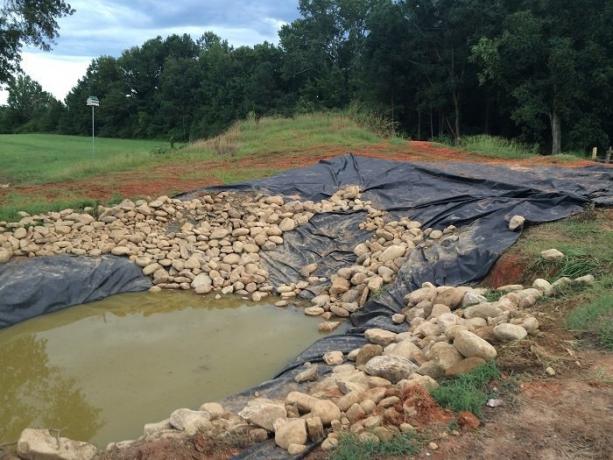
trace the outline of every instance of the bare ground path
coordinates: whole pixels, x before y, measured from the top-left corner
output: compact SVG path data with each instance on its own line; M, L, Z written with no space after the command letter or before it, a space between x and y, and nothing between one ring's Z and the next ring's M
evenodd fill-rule
M67 196L78 196L94 200L107 201L117 196L133 198L177 193L243 179L261 177L288 169L311 165L321 160L346 153L348 148L322 146L287 152L270 152L269 154L246 158L221 157L213 161L188 161L182 164L168 164L151 168L145 168L90 177L86 179L36 185L19 185L0 189L0 205L6 202L10 194L26 195L34 199L57 200ZM553 165L568 167L583 167L594 163L583 160L564 162L547 157L535 157L523 160L504 160L487 157L423 141L408 141L398 145L384 143L361 149L353 149L353 153L365 156L400 161L423 161L428 162L469 161L493 164L505 164L517 167L527 167Z

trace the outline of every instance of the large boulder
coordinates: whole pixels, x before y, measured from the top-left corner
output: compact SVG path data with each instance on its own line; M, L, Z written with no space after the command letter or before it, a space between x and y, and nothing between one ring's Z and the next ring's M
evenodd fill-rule
M373 358L365 365L364 369L367 374L384 378L394 383L407 378L417 369L416 365L408 359L400 356L389 356L381 355Z
M498 316L503 313L503 310L494 303L484 303L476 305L464 309L464 316L466 319L477 318L481 318L486 319L490 317L494 318Z
M206 273L201 273L195 277L190 286L195 290L196 293L200 294L204 294L209 293L212 289L212 280Z
M274 422L279 418L283 418L287 416L285 405L283 403L264 398L258 398L249 401L245 407L237 414L248 422L261 427L269 431L273 431Z
M169 422L172 427L180 431L184 431L189 435L194 435L200 431L204 431L212 428L211 417L211 413L204 411L196 411L185 408L181 408L174 411L170 416Z
M364 335L369 342L383 346L386 346L395 341L396 333L383 329L377 328L373 328L365 331Z
M387 348L383 354L393 356L399 356L414 361L418 358L422 356L422 352L417 345L416 345L410 340L404 340L398 343L390 345L388 349Z
M12 255L12 251L8 250L10 249L0 247L0 264L8 262L11 259Z
M496 326L493 330L494 335L498 340L503 341L508 341L521 340L527 336L527 331L522 326L508 323L504 323Z
M497 355L496 349L490 344L488 342L477 335L467 330L464 330L457 333L453 344L460 353L466 358L475 357L479 357L487 361L494 359Z
M395 259L404 255L406 251L406 245L391 245L384 250L379 257L379 260L384 263L393 261Z
M433 304L441 304L446 305L453 309L461 306L465 293L470 290L470 288L464 287L451 287L446 289L439 291L433 301L432 300Z
M306 424L304 419L288 419L280 418L274 423L275 439L275 443L280 447L287 450L291 444L305 445L307 441L307 431Z
M74 441L66 438L53 436L47 429L33 429L29 428L22 431L17 444L17 453L19 457L25 460L90 460L96 456L97 450L94 445L84 442Z

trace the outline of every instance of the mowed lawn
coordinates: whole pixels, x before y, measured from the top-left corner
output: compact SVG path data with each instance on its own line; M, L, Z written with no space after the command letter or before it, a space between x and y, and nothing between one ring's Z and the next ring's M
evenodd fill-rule
M402 139L379 135L342 113L315 113L286 118L272 117L239 121L222 134L213 138L171 148L168 142L156 140L141 140L96 138L96 151L92 154L91 137L41 134L0 135L0 222L19 219L19 211L36 213L67 208L78 208L117 201L123 198L139 198L147 195L146 186L157 185L155 192L171 194L206 184L229 183L272 175L284 168L271 158L287 158L293 155L310 156L334 150L342 152L382 144L389 146L391 151L406 143ZM257 166L243 167L236 160L267 158ZM126 171L132 183L126 184Z
M166 147L167 143L161 141L97 138L95 142L95 153L92 152L92 141L90 137L44 134L17 134L13 135L0 135L0 184L39 184L77 179L110 171L117 171L135 168L152 159L154 149Z

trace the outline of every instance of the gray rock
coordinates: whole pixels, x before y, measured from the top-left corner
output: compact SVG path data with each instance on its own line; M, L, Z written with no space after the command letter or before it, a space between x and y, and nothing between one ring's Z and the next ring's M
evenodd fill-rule
M169 422L171 426L180 431L184 431L189 435L193 435L200 431L205 431L213 427L210 420L211 417L209 413L204 411L195 411L185 408L178 409L173 412L170 417Z
M408 359L400 356L383 356L376 356L366 363L364 369L367 374L384 378L394 383L407 378L417 369L417 366Z
M84 442L74 441L67 438L53 436L47 429L35 429L29 428L22 431L17 444L17 453L20 458L27 460L90 460L96 456L97 450L94 445Z
M195 277L190 286L195 290L196 293L200 294L204 294L209 293L212 289L212 280L206 273L202 273Z
M285 406L283 403L264 398L259 398L248 401L247 405L237 414L245 420L251 423L261 427L269 431L273 431L275 421L280 418L285 418L287 414Z
M294 380L297 383L302 383L310 381L316 381L318 377L318 365L316 364L310 366L305 370L295 375Z

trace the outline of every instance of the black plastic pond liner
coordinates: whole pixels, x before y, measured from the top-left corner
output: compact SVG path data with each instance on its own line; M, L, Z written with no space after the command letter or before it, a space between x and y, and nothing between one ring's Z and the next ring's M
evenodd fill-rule
M399 333L407 328L391 323L390 315L402 309L404 296L427 281L440 285L460 285L478 281L484 277L501 254L519 239L520 232L508 230L508 221L515 215L525 216L527 225L554 221L582 211L590 203L608 206L613 205L613 168L593 167L576 169L552 168L527 169L464 163L432 164L403 163L348 155L323 161L312 167L292 170L267 179L229 186L216 187L212 190L253 191L284 195L289 198L318 201L329 197L343 186L359 184L363 199L372 201L375 207L388 211L394 218L407 217L422 222L423 226L441 229L453 224L459 229L457 240L447 240L428 248L413 251L390 287L350 317L354 327L343 334L330 336L319 340L301 354L272 380L228 399L223 403L238 410L257 392L262 397L280 398L291 388L300 388L292 379L306 361L318 362L322 370L329 372L329 367L322 364L322 353L333 350L348 352L364 344L366 339L360 333L370 327L382 327ZM358 243L368 240L372 234L359 229L358 224L366 217L363 212L319 214L307 224L285 234L283 247L261 254L274 285L300 281L299 271L305 264L318 263L317 275L328 277L342 266L351 265L356 259L352 250ZM288 458L288 453L275 447L274 441L270 440L244 451L235 458L249 459ZM302 292L305 297L317 295L323 287ZM196 196L198 191L183 195L187 198Z
M272 380L226 399L223 404L230 410L240 410L255 393L265 397L280 398L290 389L305 388L292 380L306 361L319 362L322 373L331 371L320 359L325 351L338 350L346 353L364 344L363 329L376 326L399 332L407 328L391 324L389 316L403 307L403 297L427 280L435 284L462 285L482 279L500 255L519 238L520 232L508 231L508 220L515 215L525 216L527 225L558 220L579 212L590 203L608 206L613 205L613 169L602 166L576 169L552 168L514 168L465 163L430 164L396 162L355 156L348 154L306 168L291 170L267 179L191 192L177 198L189 199L207 191L258 191L297 199L318 201L329 197L343 186L359 184L363 200L371 200L376 207L388 211L392 218L407 217L420 221L426 227L442 229L449 225L458 227L458 238L413 251L390 287L351 316L353 328L317 341L295 359ZM0 327L67 306L99 299L120 292L148 289L149 281L143 277L141 270L126 259L107 257L97 260L82 258L55 257L12 262L0 266ZM328 277L342 266L352 265L356 258L352 250L358 243L368 240L371 234L358 226L365 216L364 211L315 215L308 223L284 235L284 245L273 251L260 253L274 285L301 280L299 271L305 264L318 263L317 275ZM241 452L237 458L256 459L288 458L287 452L278 449L272 440ZM325 286L302 292L305 297L317 295Z
M0 329L39 315L56 311L74 305L100 300L117 293L143 291L151 286L150 280L143 275L141 269L127 259L113 256L104 256L100 258L61 256L53 256L11 261L6 264L0 264Z

